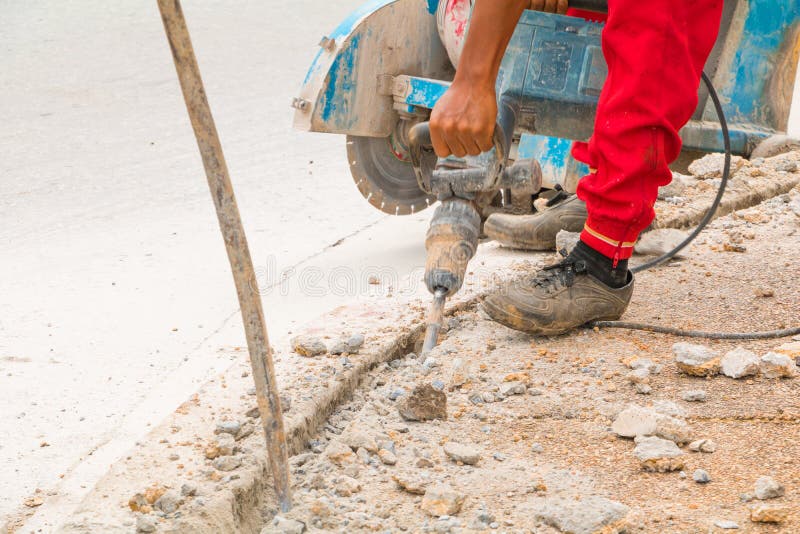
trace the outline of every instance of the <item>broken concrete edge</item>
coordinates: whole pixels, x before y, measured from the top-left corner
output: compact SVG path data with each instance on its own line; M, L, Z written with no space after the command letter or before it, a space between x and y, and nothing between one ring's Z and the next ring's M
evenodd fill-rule
M752 168L747 161L744 166L732 175L714 218L721 217L730 213L754 206L770 198L787 193L800 184L800 172L777 172L768 178L764 175L750 176L746 173ZM678 208L670 207L663 203L658 203L656 209L657 213L656 218L651 226L655 229L667 228L686 229L697 225L705 215L710 205L710 201L705 198L693 199L689 205ZM800 152L793 152L788 154L776 156L767 160L764 165L768 165L775 161L791 160L800 163ZM716 196L716 186L711 193Z
M381 317L371 330L388 329L388 339L375 346L365 346L341 380L298 403L285 420L291 455L305 450L308 441L320 428L336 408L351 397L371 370L377 366L413 351L414 343L423 333L423 319L426 302L410 306L409 301L388 303L384 299L379 306L414 312L415 316ZM259 431L246 440L253 449L246 451L242 464L226 487L205 495L201 506L190 501L180 508L180 517L159 522L159 530L165 532L256 532L265 522L264 511L274 503L267 503L272 481L266 465L264 442ZM180 474L172 476L157 473L158 463L132 465L131 456L115 463L58 531L65 532L130 532L136 518L127 508L127 498L158 480L183 478ZM730 188L716 216L753 206L771 197L785 193L800 184L800 174L788 173L773 181L762 179L755 183ZM500 249L496 245L482 246L473 263L487 261L488 267L501 275L514 276L514 260L525 258L542 259L550 254L491 256ZM684 209L670 217L661 217L656 227L687 227L698 223L705 214L705 209ZM447 307L447 316L474 308L488 290L476 291L466 283L462 293ZM150 433L147 442L154 444L175 434L176 418L174 414ZM282 393L285 383L303 386L302 369L285 378L280 375ZM211 434L214 421L202 421L203 427L192 438L196 441ZM234 379L235 363L225 374L221 384ZM293 361L300 368L304 362L319 361L314 358L300 358ZM141 451L142 456L160 454L151 446L149 451ZM705 198L694 201L707 207L711 200ZM356 303L350 308L363 312L363 303ZM334 310L333 314L346 314L348 308ZM222 400L230 402L230 395L221 395Z
M194 428L198 433L185 432L191 426L174 413L149 434L143 451L137 451L116 463L81 503L77 510L60 528L59 532L130 532L136 518L127 508L128 498L163 480L186 478L179 475L160 475L157 463L137 460L165 456L157 445L165 440L203 441L202 434L210 435L214 427L213 421L195 422ZM379 321L379 327L369 330L390 329L390 333L378 344L367 343L358 355L351 356L353 366L342 373L341 378L302 401L293 403L293 409L285 416L286 432L290 454L294 455L307 448L308 441L323 425L336 408L349 399L372 369L379 365L412 352L417 341L424 333L424 324L421 318L424 307L411 308L406 301L389 305L407 315L409 310L415 315L400 321L394 316ZM243 464L233 472L237 478L230 481L224 489L205 494L203 505L194 507L190 501L180 508L181 516L159 523L159 532L256 532L264 522L262 512L269 504L264 499L271 494L272 478L267 467L263 437L258 431L244 441L252 449L242 456ZM326 360L318 358L305 358L293 355L294 376L279 375L282 391L298 392L285 384L302 386L303 365ZM485 292L467 291L448 307L447 316L473 309ZM248 378L238 385L231 384L240 372L235 364L226 372L218 385L229 390L244 391L251 385ZM330 324L337 323L350 312L363 313L364 304L358 303L348 307L336 308L324 322ZM492 262L508 267L509 258L497 258ZM379 305L387 306L384 298Z

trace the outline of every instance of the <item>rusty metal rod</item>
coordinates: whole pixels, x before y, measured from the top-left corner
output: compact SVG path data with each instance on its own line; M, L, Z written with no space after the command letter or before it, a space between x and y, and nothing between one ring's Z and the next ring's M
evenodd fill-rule
M258 287L248 246L220 141L207 99L199 69L179 0L157 0L190 119L198 144L236 286L250 357L258 404L266 440L268 460L274 479L275 488L281 510L286 513L291 507L287 444L271 352Z

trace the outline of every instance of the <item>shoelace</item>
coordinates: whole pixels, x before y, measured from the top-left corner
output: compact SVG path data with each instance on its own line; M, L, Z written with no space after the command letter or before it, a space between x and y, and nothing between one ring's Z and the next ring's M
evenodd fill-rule
M564 261L545 267L533 278L531 282L534 286L542 288L548 294L562 287L569 287L573 285L575 281L576 275L585 273L587 270L584 260L564 260Z

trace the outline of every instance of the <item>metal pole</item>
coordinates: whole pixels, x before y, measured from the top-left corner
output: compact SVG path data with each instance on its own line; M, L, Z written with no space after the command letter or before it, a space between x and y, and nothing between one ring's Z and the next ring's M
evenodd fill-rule
M259 292L250 254L221 145L210 109L179 0L157 0L190 119L199 148L235 282L247 340L259 408L267 445L268 457L281 510L286 513L291 507L287 444L271 352Z

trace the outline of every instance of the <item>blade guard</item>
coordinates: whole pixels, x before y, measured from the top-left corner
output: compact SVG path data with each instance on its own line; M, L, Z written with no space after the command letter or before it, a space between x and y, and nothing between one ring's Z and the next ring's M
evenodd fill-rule
M361 6L349 16L332 32L320 41L318 51L292 104L295 109L294 127L299 130L371 137L389 137L398 119L392 95L392 77L402 74L406 74L450 81L455 73L438 35L434 14L439 2L432 0L373 0Z

